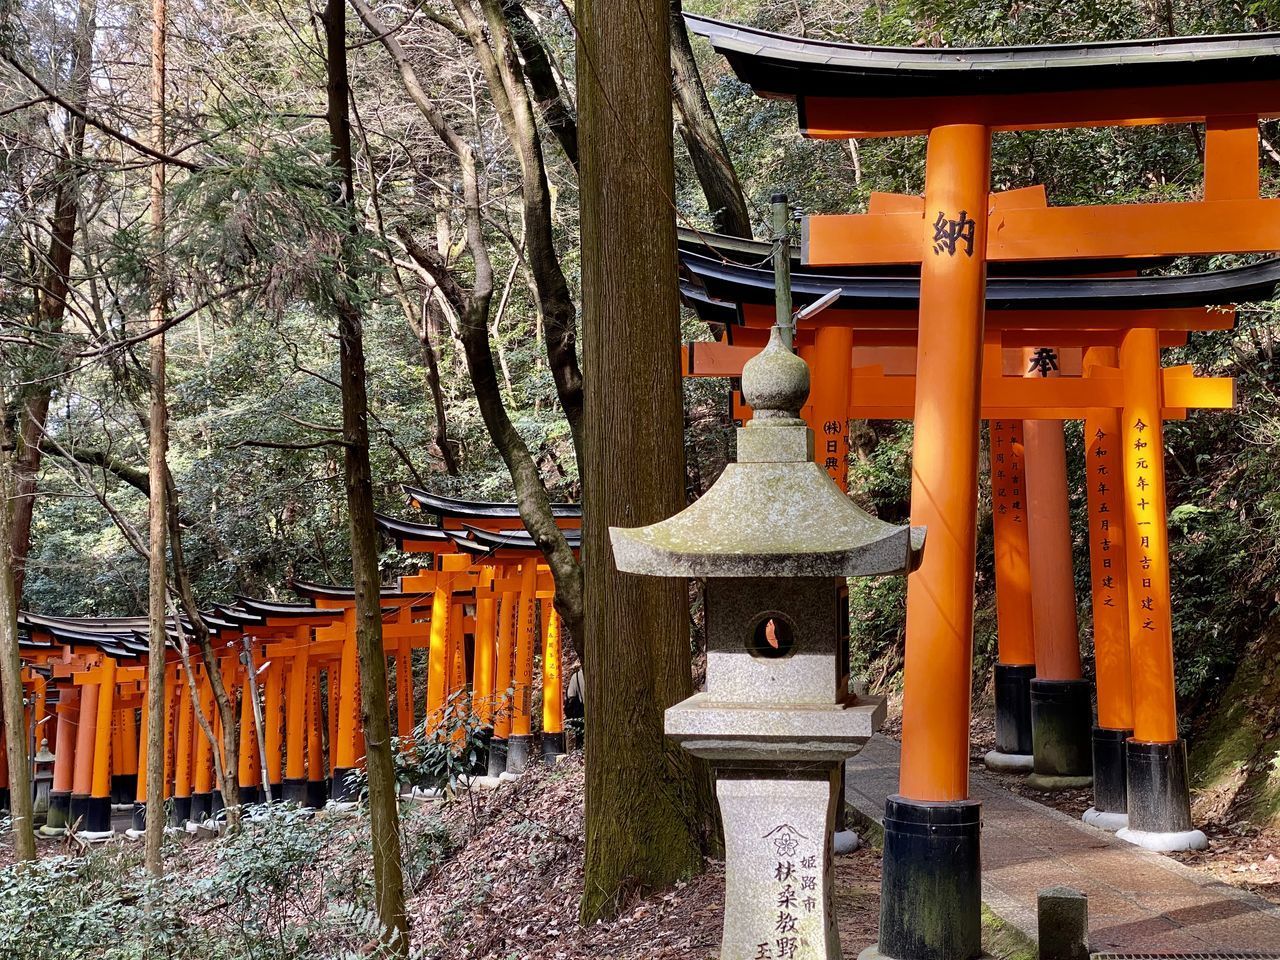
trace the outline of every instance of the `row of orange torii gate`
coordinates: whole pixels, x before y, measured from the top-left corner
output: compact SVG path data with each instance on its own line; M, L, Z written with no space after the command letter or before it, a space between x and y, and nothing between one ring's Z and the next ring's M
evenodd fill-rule
M1094 822L1143 847L1170 852L1207 843L1191 821L1186 751L1177 714L1163 422L1194 410L1232 407L1232 383L1162 366L1161 348L1234 325L1232 305L1274 299L1280 260L1185 276L1142 274L1184 258L1280 251L1280 200L1262 192L1259 123L1280 116L1280 33L973 48L887 48L793 36L687 14L686 21L757 96L793 103L799 134L816 139L923 138L927 152L921 195L874 194L863 212L826 212L803 217L801 261L789 286L797 303L835 302L800 325L795 341L813 376L807 420L818 441L816 456L838 485L846 479L849 419L913 419L910 522L929 531L923 558L907 580L901 740L897 792L885 799L879 940L863 957L899 960L971 960L982 953L981 803L970 794L970 742L979 478L984 428L991 457L1000 666L997 670L998 765L1026 765L1046 788L1094 780ZM1049 203L1044 188L1001 189L993 180L993 148L1000 138L1026 131L1193 124L1202 145L1202 183L1186 201ZM766 264L771 250L740 242L686 237L681 254L686 302L733 335L686 349L687 374L733 377L764 343L767 324L793 325ZM1085 420L1097 708L1081 670L1062 422ZM760 960L800 957L791 939L759 943ZM1107 171L1113 159L1099 150L1095 161ZM812 944L805 956L837 955ZM775 236L787 218L775 212Z
M378 517L379 528L406 553L430 555L425 567L382 590L384 646L388 657L395 732L402 738L429 737L464 711L473 711L482 728L491 729L488 775L521 773L540 739L542 756L551 757L566 751L562 641L550 573L512 504L463 501L409 488L410 502L435 522ZM166 660L165 791L174 826L198 824L216 817L223 804L215 773L215 748L244 803L283 799L309 807L355 801L359 780L349 775L363 762L353 592L349 587L294 583L302 603L243 599L205 611L224 684L239 716L238 757L222 757L222 730L210 677L193 640L184 658L178 631L190 636L190 623L170 623L170 652ZM36 777L37 821L43 834L57 836L73 826L86 839L105 839L113 834L113 810L133 810L132 834L145 823L147 628L145 618L72 618L19 614L28 735ZM581 512L575 504L557 504L553 510L572 547L579 543ZM0 803L8 796L7 769L0 767Z
M1170 585L1167 555L1150 547L1166 524L1161 422L1235 405L1231 378L1196 376L1190 367L1160 367L1160 348L1184 345L1191 332L1232 329L1238 302L1271 299L1280 280L1280 259L1232 269L1175 277L1137 277L1136 264L1120 261L1070 265L1087 276L990 277L978 415L986 422L998 633L995 679L996 743L984 760L992 770L1027 773L1030 785L1044 790L1094 788L1095 802L1085 822L1146 842L1127 829L1129 805L1136 797L1167 835L1176 844L1200 845L1204 837L1189 823L1184 761L1173 764L1176 776L1132 785L1128 741L1177 742L1179 735L1169 620ZM831 296L829 307L800 321L795 349L811 368L813 390L802 413L815 437L814 457L840 488L848 490L850 421L915 419L917 404L919 279L871 271L811 267L795 259L788 265L792 295L800 306ZM681 358L685 377L735 378L766 341L775 317L775 274L768 244L681 230L682 300L719 333L719 340L687 342ZM1066 420L1083 420L1096 686L1084 679L1074 572ZM968 735L968 703L957 717L936 708L926 735L933 741ZM1042 187L992 195L991 208L1045 207ZM921 197L872 194L871 215L923 208ZM734 380L730 416L739 423L752 417Z

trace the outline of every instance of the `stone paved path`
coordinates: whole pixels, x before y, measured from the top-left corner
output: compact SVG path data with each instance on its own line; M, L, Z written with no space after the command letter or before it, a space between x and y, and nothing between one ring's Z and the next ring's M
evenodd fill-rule
M996 914L1034 939L1036 935L1036 898L1038 890L1059 884L1088 893L1092 950L1124 952L1234 950L1280 951L1280 910L1250 892L1239 890L1168 858L1133 846L1055 810L1010 793L975 769L970 783L974 797L983 801L983 898ZM886 797L897 790L898 742L877 735L847 767L847 800L863 814L881 821Z

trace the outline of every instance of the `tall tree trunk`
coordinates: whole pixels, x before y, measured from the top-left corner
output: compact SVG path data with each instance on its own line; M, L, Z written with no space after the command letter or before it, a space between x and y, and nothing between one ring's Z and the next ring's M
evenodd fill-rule
M674 211L674 167L671 122L668 0L638 0L627 16L619 16L607 0L581 0L577 8L580 109L582 270L585 365L590 371L585 402L584 521L586 696L591 718L586 730L586 862L582 918L585 923L612 913L632 889L666 885L699 871L709 795L705 774L663 736L663 710L692 693L686 584L683 580L624 576L614 568L607 527L653 523L677 513L685 504Z
M501 0L501 12L509 26L523 63L524 72L539 111L545 123L557 140L576 173L578 166L577 121L571 105L561 91L550 57L522 0Z
M399 833L397 785L393 762L385 654L382 637L382 619L368 431L368 406L361 312L357 302L349 244L333 283L338 325L342 395L344 462L351 544L361 711L365 739L376 909L390 948L405 957L409 948L408 920L405 910ZM336 199L353 218L354 169L349 120L349 89L347 69L345 7L343 0L327 0L323 16L327 56L327 112L334 165L342 175ZM350 239L354 237L355 223L352 219Z
M56 188L44 274L38 295L35 328L49 331L56 345L65 316L79 206L79 189L86 125L79 115L69 113L65 131L67 152L59 159L54 176ZM14 516L8 541L12 546L15 594L20 600L25 579L26 558L29 552L37 482L42 456L41 443L56 379L49 374L65 368L60 348L53 346L53 364L41 364L29 379L34 382L16 396L20 412L19 441L15 465ZM68 100L83 111L87 103L96 19L96 0L82 0L79 8L71 64Z
M568 421L577 458L581 460L583 383L577 355L576 308L555 247L551 192L547 179L541 142L523 72L499 0L479 0L484 17L483 23L476 17L469 0L454 0L454 4L466 29L509 140L520 164L525 235L525 253L546 330L545 349L561 406Z
M149 418L149 555L147 713L145 859L147 871L158 877L164 873L162 848L166 816L164 794L165 664L168 578L166 556L168 512L167 455L166 340L163 328L166 319L167 283L165 261L165 164L156 161L151 167L150 218L153 248L150 318L152 329L158 332L149 340L151 391ZM151 100L151 138L154 149L165 152L165 80L166 0L153 0Z
M15 853L19 860L34 860L36 856L32 801L17 626L18 601L15 584L14 555L10 547L15 483L12 456L16 447L8 418L0 421L0 693L2 697L5 743L9 773L10 805ZM4 397L0 395L0 410L5 409L2 403Z
M670 36L673 94L680 120L679 129L708 204L714 228L719 233L751 238L751 222L741 184L728 153L728 148L711 107L699 73L683 17L681 0L670 0Z
M180 505L175 483L166 463L166 498L169 546L175 588L182 612L189 621L204 664L220 720L222 743L211 741L211 747L222 760L221 765L215 765L216 778L224 803L229 831L238 830L241 820L238 774L239 739L248 732L239 729L236 696L228 687L222 668L222 661L214 647L211 633L196 601L183 545Z
M396 65L409 96L459 165L466 222L466 246L473 258L474 278L471 291L465 290L451 270L442 250L419 245L403 228L398 234L413 260L435 280L441 294L458 315L463 353L484 423L511 476L523 524L548 561L556 587L555 605L578 654L582 657L582 583L580 567L552 513L549 496L525 442L512 423L502 399L489 340L488 321L494 288L493 268L484 237L482 209L475 151L450 125L419 83L416 72L400 43L365 0L349 0L372 35L378 38ZM438 227L437 240L443 239L444 231ZM502 93L501 80L494 96ZM476 50L489 51L482 43Z

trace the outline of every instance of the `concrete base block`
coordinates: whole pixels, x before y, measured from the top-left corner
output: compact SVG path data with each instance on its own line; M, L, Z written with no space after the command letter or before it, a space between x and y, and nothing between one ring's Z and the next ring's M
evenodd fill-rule
M517 781L521 778L519 774L508 771L505 771L500 774L498 779L503 782L512 782Z
M1145 849L1157 852L1175 852L1205 850L1209 845L1207 837L1201 830L1165 832L1156 832L1137 830L1126 827L1117 831L1116 836L1121 839Z
M1088 898L1083 892L1066 887L1056 887L1040 891L1038 898L1038 953L1040 960L1089 960L1090 954L1088 942Z
M984 757L984 766L991 771L1001 773L1031 773L1034 767L1034 756L1030 754L1014 754L991 750Z
M76 834L78 838L88 843L101 843L113 839L116 835L114 828L100 831L80 831Z
M1099 811L1091 806L1082 816L1083 822L1096 828L1112 832L1120 831L1128 826L1128 814L1103 811Z
M845 855L853 853L861 847L861 841L859 835L853 830L840 830L833 833L833 854L838 855Z
M145 830L140 830L132 827L127 829L124 834L126 838L132 841L142 840L145 836Z

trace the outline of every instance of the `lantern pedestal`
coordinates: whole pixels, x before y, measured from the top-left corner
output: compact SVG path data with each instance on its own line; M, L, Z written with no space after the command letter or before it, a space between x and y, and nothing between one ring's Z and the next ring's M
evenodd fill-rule
M725 827L726 886L722 958L840 958L841 952L833 911L832 837L839 765L826 762L787 779L758 779L747 772L726 769L718 773L716 790Z
M833 842L844 760L858 752L884 719L885 706L882 698L851 698L847 704L779 706L720 702L704 691L666 710L665 732L689 752L713 763L725 838L726 894L721 957L725 960L762 957L789 960L839 960L841 953L833 908Z

